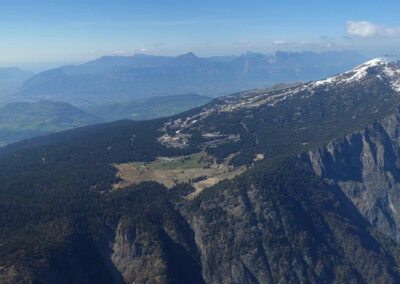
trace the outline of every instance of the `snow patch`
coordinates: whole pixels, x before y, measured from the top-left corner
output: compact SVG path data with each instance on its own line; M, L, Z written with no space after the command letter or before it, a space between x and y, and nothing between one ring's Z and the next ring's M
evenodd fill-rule
M378 66L385 65L387 64L387 60L383 58L376 58L374 59L366 62L356 67L350 71L346 72L330 78L313 82L310 84L315 87L326 85L330 85L338 83L342 84L343 83L350 83L358 81L364 78L368 73L368 69L372 67Z
M386 67L385 65L384 72L385 74L389 79L393 90L397 92L400 92L400 69L392 66L387 65Z

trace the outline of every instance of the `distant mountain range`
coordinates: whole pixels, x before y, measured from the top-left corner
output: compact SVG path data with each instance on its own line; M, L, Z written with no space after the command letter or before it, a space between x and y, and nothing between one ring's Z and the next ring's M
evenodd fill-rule
M22 83L27 79L33 75L33 73L14 67L10 67L12 68L0 68L0 97L2 96L9 95L18 91Z
M212 96L221 95L243 90L271 86L278 83L287 82L309 81L333 75L351 68L366 60L360 53L352 51L332 51L323 53L303 52L277 52L271 55L249 52L239 56L201 58L192 53L185 54L177 57L144 55L140 54L128 57L118 56L109 56L100 58L81 65L71 66L66 66L42 72L25 81L21 88L20 95L25 98L34 98L60 100L71 102L111 101L157 96L195 93Z

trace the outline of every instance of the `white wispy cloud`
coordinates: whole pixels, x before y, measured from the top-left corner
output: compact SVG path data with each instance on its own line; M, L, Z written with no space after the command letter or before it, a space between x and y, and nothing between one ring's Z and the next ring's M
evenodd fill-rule
M383 25L375 24L371 22L367 21L347 21L347 31L348 35L357 37L370 38L395 38L400 37L400 26L392 27Z
M112 54L117 55L125 55L130 54L130 51L126 50L116 50L112 51Z
M273 40L272 44L273 43L275 45L287 45L288 43L288 41L284 40Z

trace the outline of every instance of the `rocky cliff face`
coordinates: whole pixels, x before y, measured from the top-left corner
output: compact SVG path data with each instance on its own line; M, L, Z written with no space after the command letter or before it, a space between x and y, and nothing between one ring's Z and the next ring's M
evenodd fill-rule
M251 171L237 180L221 184L204 192L200 197L190 202L177 206L173 219L157 215L151 222L150 227L139 227L132 223L124 226L122 221L116 228L115 235L109 241L110 252L109 256L125 283L362 283L366 282L397 283L399 279L395 271L396 264L392 256L370 232L368 222L358 213L357 209L343 194L340 189L321 180L296 161L291 161L281 165L277 168Z
M399 242L400 238L400 135L400 115L399 111L362 130L331 142L327 146L308 153L306 159L316 174L334 184L349 198L359 211L372 225L391 238Z
M126 283L165 283L167 280L167 265L162 254L162 250L159 242L155 242L149 232L144 232L136 228L127 229L120 225L119 225L116 231L115 239L112 248L113 251L111 257L112 261L122 276Z
M371 281L395 283L398 279L392 268L393 263L375 238L370 235L364 221L350 204L340 196L340 192L325 184L300 167L289 163L258 177L248 176L237 182L218 189L218 193L209 195L193 204L187 216L194 231L197 245L201 252L204 279L209 283L358 283ZM283 172L286 178L281 179Z
M144 214L143 219L147 222L144 226L142 220L138 222L124 217L120 221L112 237L105 237L107 245L100 245L99 250L103 249L105 259L110 259L123 280L122 283L204 283L201 272L200 258L197 247L194 240L194 234L185 220L173 207L166 207L162 208L153 208L154 214L150 217ZM109 247L108 255L104 250L104 247Z

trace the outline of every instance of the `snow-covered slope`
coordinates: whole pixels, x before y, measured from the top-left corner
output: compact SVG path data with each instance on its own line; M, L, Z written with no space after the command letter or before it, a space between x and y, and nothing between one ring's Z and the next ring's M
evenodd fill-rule
M306 97L315 94L317 90L321 88L327 89L337 87L346 84L363 84L364 80L374 79L378 79L386 84L389 84L392 89L397 92L400 92L400 62L391 62L383 58L376 58L360 65L351 70L323 80L315 81L291 88L283 90L264 93L258 93L254 91L250 91L225 97L221 99L221 103L213 106L214 111L232 111L245 107L249 108L264 105L273 106L285 100L290 96L300 95Z
M364 63L351 70L323 80L309 82L298 86L277 91L263 92L259 90L248 91L220 98L205 106L199 111L178 119L165 123L159 141L174 147L184 147L190 142L191 132L195 129L200 129L203 135L216 137L219 141L224 137L231 140L238 139L236 134L209 125L216 125L222 116L241 117L242 119L253 116L257 113L264 113L264 116L272 112L276 112L291 116L293 121L302 122L300 117L309 115L314 109L331 108L345 109L351 104L353 108L362 107L366 108L357 110L361 112L369 111L374 112L383 112L378 107L379 102L387 101L390 96L391 100L400 93L400 62L391 62L382 58L377 58ZM221 135L222 131L226 135ZM277 120L276 116L273 121Z
M375 75L378 79L383 80L387 80L395 91L400 92L400 67L399 63L391 62L383 58L376 58L358 66L352 70L330 78L323 80L313 82L309 85L314 86L327 86L331 85L356 83L370 75Z

